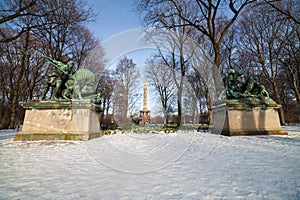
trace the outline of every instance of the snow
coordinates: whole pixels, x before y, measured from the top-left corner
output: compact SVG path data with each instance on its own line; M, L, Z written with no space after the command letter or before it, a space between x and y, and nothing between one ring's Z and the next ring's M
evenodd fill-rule
M198 132L180 132L168 134L115 134L84 142L78 141L46 141L14 142L11 138L13 134L12 130L0 132L0 184L0 199L300 199L300 127L289 126L284 128L289 132L289 136L262 136L240 137L228 137ZM11 137L4 137L4 135L11 135Z
M16 132L14 129L8 129L6 130L0 130L0 140L8 139L9 138L13 138L15 136Z

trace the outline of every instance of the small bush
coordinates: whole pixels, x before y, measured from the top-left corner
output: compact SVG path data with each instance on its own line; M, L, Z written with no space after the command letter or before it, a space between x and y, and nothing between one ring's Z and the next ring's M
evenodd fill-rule
M118 129L118 125L115 123L111 124L109 124L107 128L109 130L117 130Z
M163 125L162 131L164 131L166 133L172 133L177 131L178 129L177 125L165 125L164 127Z
M209 128L212 128L212 126L205 124L203 125L199 125L197 128L198 133L200 131L208 131Z

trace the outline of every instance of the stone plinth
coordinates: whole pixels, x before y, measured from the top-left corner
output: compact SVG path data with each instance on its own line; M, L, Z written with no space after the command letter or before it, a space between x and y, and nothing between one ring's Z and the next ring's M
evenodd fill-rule
M34 101L28 102L22 105L26 110L22 131L15 136L14 140L86 140L92 139L101 136L100 129L98 113L99 107L89 102L84 102L80 101L76 102L66 101Z
M232 102L226 102L225 104L213 107L213 118L214 128L213 133L218 134L229 136L236 136L259 135L288 135L287 131L283 130L281 127L278 112L280 105L275 103L256 103L252 104L248 103Z
M144 111L140 111L140 115L139 122L141 124L149 124L151 123L150 112L151 111L146 110L142 110Z

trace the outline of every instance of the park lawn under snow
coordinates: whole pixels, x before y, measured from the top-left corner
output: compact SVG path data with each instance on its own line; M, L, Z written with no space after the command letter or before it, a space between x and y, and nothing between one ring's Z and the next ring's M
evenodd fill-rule
M300 127L285 127L289 132L288 136L227 137L200 132L180 132L169 134L115 134L84 142L78 141L49 141L15 142L11 139L0 140L0 199L300 199Z

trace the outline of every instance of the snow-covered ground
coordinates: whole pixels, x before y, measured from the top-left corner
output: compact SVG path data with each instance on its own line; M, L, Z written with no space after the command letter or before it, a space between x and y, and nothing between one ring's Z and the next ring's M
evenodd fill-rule
M75 141L54 141L15 142L7 134L14 135L13 131L0 131L0 184L0 199L300 199L300 127L289 126L284 128L289 132L289 136L262 136L240 137L228 137L198 132L184 132L168 134L119 134L106 136L85 142Z

